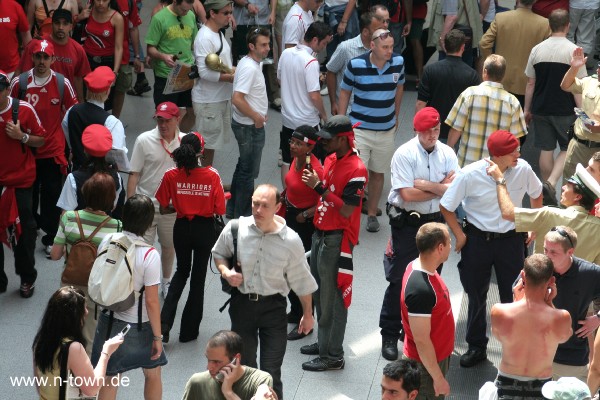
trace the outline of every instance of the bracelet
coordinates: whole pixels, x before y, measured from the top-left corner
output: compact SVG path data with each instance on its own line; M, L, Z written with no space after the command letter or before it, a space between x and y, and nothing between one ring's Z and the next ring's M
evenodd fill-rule
M313 188L319 195L323 195L327 190L320 180Z
M102 351L101 354L103 354L107 356L108 359L110 356L107 352Z
M161 343L163 339L163 335L159 335L161 336L153 336L153 340L156 341L161 341Z

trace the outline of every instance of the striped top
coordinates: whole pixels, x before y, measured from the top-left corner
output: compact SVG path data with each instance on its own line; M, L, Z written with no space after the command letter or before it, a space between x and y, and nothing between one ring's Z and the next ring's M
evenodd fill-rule
M54 244L67 246L67 252L69 252L72 245L81 238L75 215L75 211L66 211L61 217L58 231L54 240ZM79 215L85 236L88 237L106 217L106 215L100 215L82 210L78 210ZM109 234L121 231L122 223L118 220L111 218L98 232L92 239L92 243L98 247L104 237Z
M404 65L403 57L395 53L392 56L391 60L387 61L381 70L370 62L370 51L349 61L341 85L341 89L354 92L354 101L349 115L353 124L361 122L360 129L382 131L392 129L395 124L395 97L398 86L402 86L405 82Z

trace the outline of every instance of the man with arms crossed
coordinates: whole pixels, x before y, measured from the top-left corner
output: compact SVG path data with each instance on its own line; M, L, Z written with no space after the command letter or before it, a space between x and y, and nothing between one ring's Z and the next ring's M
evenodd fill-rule
M495 384L498 388L498 399L542 398L541 390L544 383L552 379L552 362L558 345L567 341L572 333L569 311L556 309L552 303L557 294L552 261L546 255L534 254L526 259L518 282L513 290L514 302L504 304L498 303L491 308L491 325L492 333L502 345L502 356Z
M400 301L406 336L403 358L415 360L421 373L421 383L417 399L443 398L450 393L450 386L445 377L449 368L450 356L454 348L455 324L448 289L436 270L443 263L447 260L451 250L451 241L447 226L441 223L433 222L422 226L416 234L416 244L420 255L408 265L404 276Z
M208 341L205 351L207 362L207 371L194 374L186 384L183 400L230 400L249 399L254 395L261 384L272 386L272 377L266 372L240 364L243 347L242 339L237 333L226 330L221 330L213 335Z

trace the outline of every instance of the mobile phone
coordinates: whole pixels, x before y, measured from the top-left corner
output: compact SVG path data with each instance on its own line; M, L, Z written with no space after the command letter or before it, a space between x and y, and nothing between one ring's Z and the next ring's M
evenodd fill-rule
M224 374L221 372L220 372L216 375L215 379L220 382L223 382L224 378ZM236 358L234 357L228 365L234 365L235 367Z
M129 325L128 323L120 332L119 334L124 337L129 331L131 327L130 323Z
M574 110L575 113L577 117L581 119L584 124L589 125L595 125L595 122L580 108L575 107Z

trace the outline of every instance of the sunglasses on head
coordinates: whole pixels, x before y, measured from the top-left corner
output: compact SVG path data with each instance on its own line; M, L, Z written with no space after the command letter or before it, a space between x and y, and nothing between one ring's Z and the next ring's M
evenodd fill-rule
M551 228L552 233L553 232L556 232L563 237L568 239L569 242L571 246L571 248L574 248L574 245L572 240L569 234L562 228L558 227L555 227Z
M391 32L386 30L378 35L374 35L372 36L372 40L380 39L383 40L388 39L386 38L391 37Z
M178 16L176 17L179 23L179 25L180 29L184 30L184 26L181 19L181 16Z

